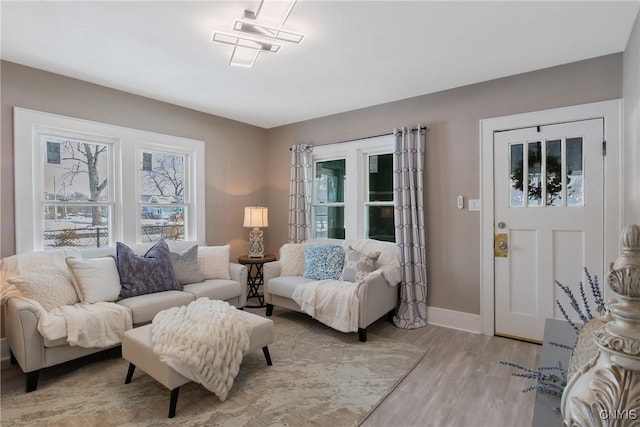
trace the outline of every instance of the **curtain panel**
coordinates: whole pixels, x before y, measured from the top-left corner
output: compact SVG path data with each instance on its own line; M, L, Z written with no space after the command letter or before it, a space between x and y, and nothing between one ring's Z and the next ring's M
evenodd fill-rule
M291 146L291 167L290 190L288 220L288 232L289 242L294 243L300 243L306 240L310 236L311 218L312 162L312 146L305 144Z
M394 189L395 235L399 253L402 272L402 280L400 284L400 302L398 310L394 318L395 325L405 329L412 329L422 327L427 324L427 279L424 200L424 157L426 141L426 129L419 125L416 129L403 128L394 130L395 142L395 148L393 160L394 170Z

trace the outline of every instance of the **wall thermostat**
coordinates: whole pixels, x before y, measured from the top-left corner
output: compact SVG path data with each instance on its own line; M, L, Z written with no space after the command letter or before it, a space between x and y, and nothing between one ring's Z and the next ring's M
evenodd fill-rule
M457 208L461 210L462 209L464 208L464 199L462 195L459 195L457 199Z

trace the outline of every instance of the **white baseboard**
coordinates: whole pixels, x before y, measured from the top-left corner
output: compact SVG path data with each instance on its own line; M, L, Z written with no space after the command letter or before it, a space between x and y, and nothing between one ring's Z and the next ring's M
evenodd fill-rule
M429 306L427 309L427 322L430 324L464 331L478 334L482 334L482 320L480 315L467 313Z
M0 341L0 361L8 360L10 358L9 347L6 338L1 338Z

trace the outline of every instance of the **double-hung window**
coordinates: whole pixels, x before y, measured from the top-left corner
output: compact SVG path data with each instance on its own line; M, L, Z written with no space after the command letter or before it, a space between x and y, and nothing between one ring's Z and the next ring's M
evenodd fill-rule
M204 143L200 141L126 128L23 109L15 107L15 158L16 253L63 247L101 247L115 245L116 240L128 243L150 242L161 239L204 241Z
M393 194L393 135L384 136L336 144L323 145L314 147L313 156L314 171L312 202L312 236L318 238L369 238L388 241L395 241Z

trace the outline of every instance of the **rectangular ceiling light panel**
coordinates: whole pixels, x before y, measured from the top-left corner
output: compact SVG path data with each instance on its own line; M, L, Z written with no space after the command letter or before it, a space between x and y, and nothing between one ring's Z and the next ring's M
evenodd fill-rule
M304 39L305 35L300 33L294 32L257 23L254 21L249 21L240 19L236 19L233 25L233 29L236 31L282 41L298 44Z
M230 34L218 32L213 32L212 41L228 44L233 46L256 50L261 52L276 53L281 49L281 45L274 43L262 40Z

